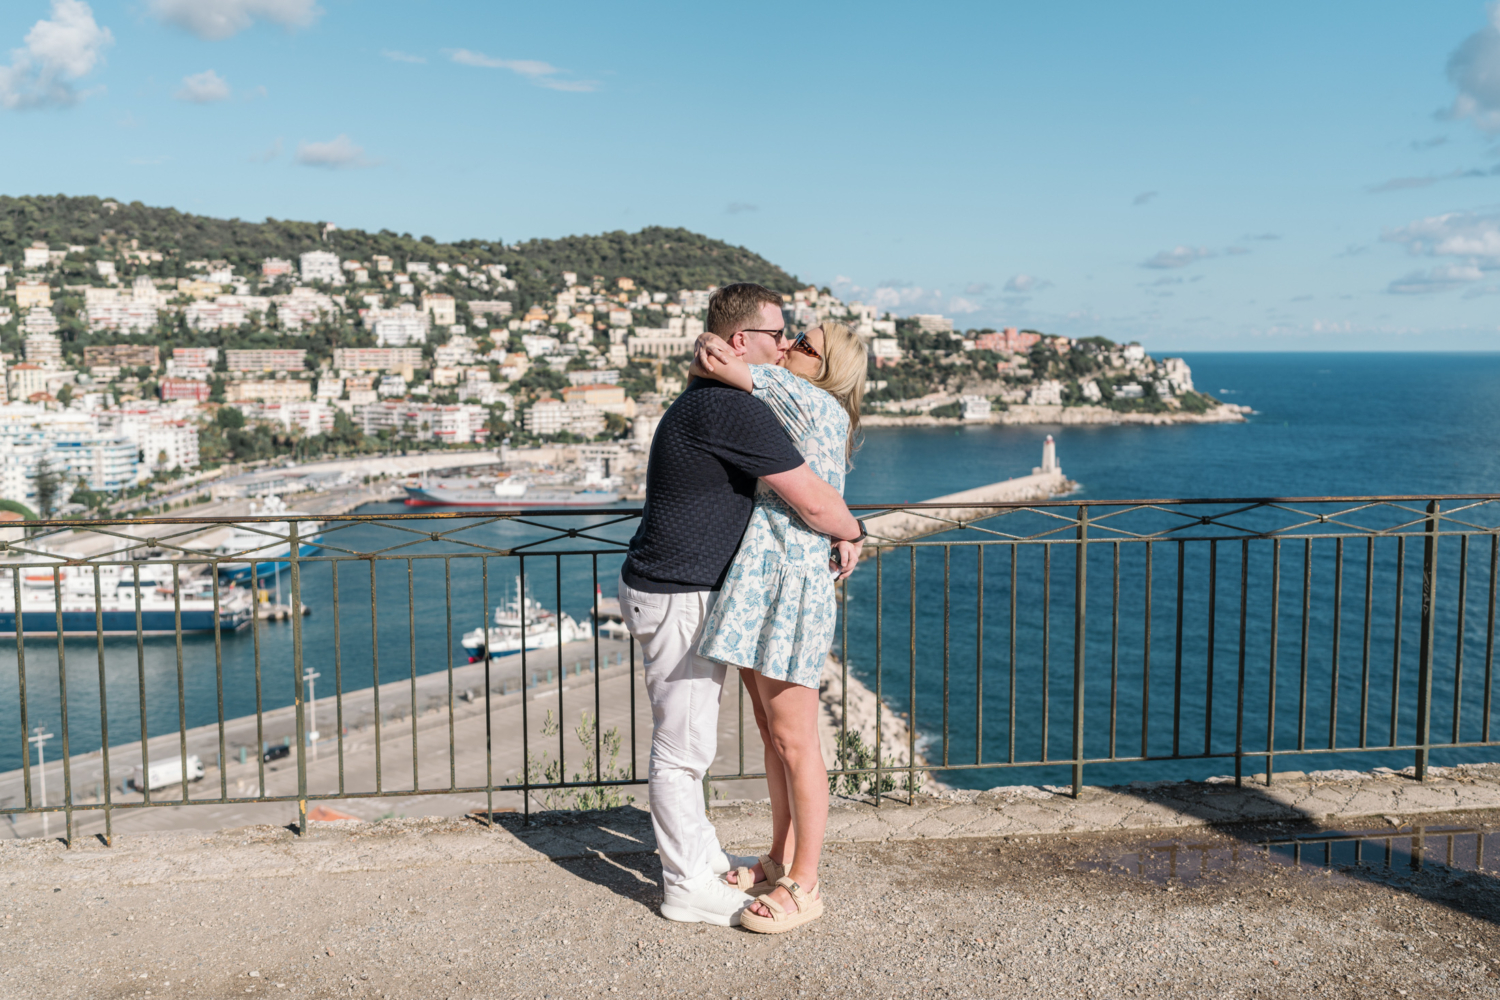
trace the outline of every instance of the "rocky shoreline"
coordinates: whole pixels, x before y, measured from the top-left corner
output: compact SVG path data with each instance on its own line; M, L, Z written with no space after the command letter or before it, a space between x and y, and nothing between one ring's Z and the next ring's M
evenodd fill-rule
M986 424L1019 425L1053 424L1066 425L1116 425L1125 424L1158 425L1244 422L1251 409L1233 404L1221 404L1200 414L1177 411L1158 413L1135 413L1119 412L1100 406L1013 405L1004 411L993 412L984 419L966 420L960 417L935 417L928 415L901 415L870 413L861 415L861 427L905 427L982 425Z
M827 659L820 683L820 704L819 727L820 743L826 765L832 770L838 767L838 736L843 730L845 697L842 664L831 654ZM877 694L851 672L848 678L847 705L849 734L859 734L862 745L873 749L875 745ZM907 766L911 743L906 716L885 703L880 718L880 763L893 769ZM947 786L923 771L917 775L918 791L947 790ZM914 762L920 767L928 763L918 748ZM896 775L897 784L903 786L907 775Z

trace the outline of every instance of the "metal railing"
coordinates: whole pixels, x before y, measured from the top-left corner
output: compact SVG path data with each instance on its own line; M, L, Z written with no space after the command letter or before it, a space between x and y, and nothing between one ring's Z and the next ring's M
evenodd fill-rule
M162 807L292 804L305 831L310 802L443 795L479 798L493 823L496 794L516 796L527 818L536 801L606 806L623 787L645 784L645 697L634 642L601 611L640 510L624 508L362 514L319 520L301 515L28 523L29 535L0 545L0 633L14 633L14 670L0 662L0 816L63 814L71 843L77 814L102 815L106 843L117 813ZM829 776L844 792L881 799L919 789L925 773L958 784L996 783L995 770L1061 768L1079 793L1087 767L1191 777L1222 759L1243 782L1248 758L1268 783L1282 759L1407 758L1421 780L1436 750L1456 759L1491 756L1500 495L1337 498L1096 501L858 507L872 527L866 562L840 590L838 763ZM711 783L763 778L748 762L743 688L738 699L739 765ZM862 732L849 711L862 681L873 703L873 725ZM881 533L888 511L903 511L905 538ZM333 713L333 737L317 732L316 711ZM61 777L62 801L46 798L47 774ZM216 779L194 788L193 759ZM900 754L890 746L891 729L905 731ZM933 533L914 537L913 515ZM61 753L42 763L50 738Z

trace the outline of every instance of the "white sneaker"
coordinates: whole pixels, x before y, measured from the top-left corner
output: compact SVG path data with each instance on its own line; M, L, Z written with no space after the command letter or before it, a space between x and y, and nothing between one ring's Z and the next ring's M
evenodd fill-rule
M721 849L711 857L711 869L714 875L721 876L740 867L752 868L759 863L759 856L743 856L729 853Z
M739 926L741 910L754 901L752 897L720 880L715 873L707 872L678 886L665 888L661 914L668 919L680 922L703 922L724 926Z

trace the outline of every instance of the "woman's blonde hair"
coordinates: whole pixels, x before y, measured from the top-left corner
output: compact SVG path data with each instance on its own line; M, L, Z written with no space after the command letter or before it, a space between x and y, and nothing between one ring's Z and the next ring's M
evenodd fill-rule
M809 382L833 395L848 413L850 423L846 456L850 459L862 442L860 431L860 412L865 388L867 364L865 347L856 334L845 324L837 322L825 322L820 325L824 333L823 358L817 375Z

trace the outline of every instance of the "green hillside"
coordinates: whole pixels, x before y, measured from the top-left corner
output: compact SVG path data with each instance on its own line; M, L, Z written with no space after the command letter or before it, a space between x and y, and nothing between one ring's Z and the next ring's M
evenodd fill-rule
M585 281L598 274L611 283L618 277L632 277L649 290L672 293L740 280L754 280L784 293L800 285L790 274L751 251L682 229L650 227L633 234L620 231L593 236L571 236L556 240L538 239L507 247L499 238L443 243L405 233L340 229L323 236L320 223L268 219L263 222L219 219L134 203L118 202L110 209L107 198L56 196L0 197L0 262L18 266L23 248L40 239L56 249L81 244L103 257L136 239L139 250L162 251L168 258L151 269L159 277L189 276L186 261L223 258L245 273L266 257L290 257L312 249L332 249L343 257L367 260L376 253L391 256L400 267L408 260L476 264L504 264L518 284L517 304L522 308L551 295L563 271L574 271ZM86 281L91 267L71 254L64 274Z

